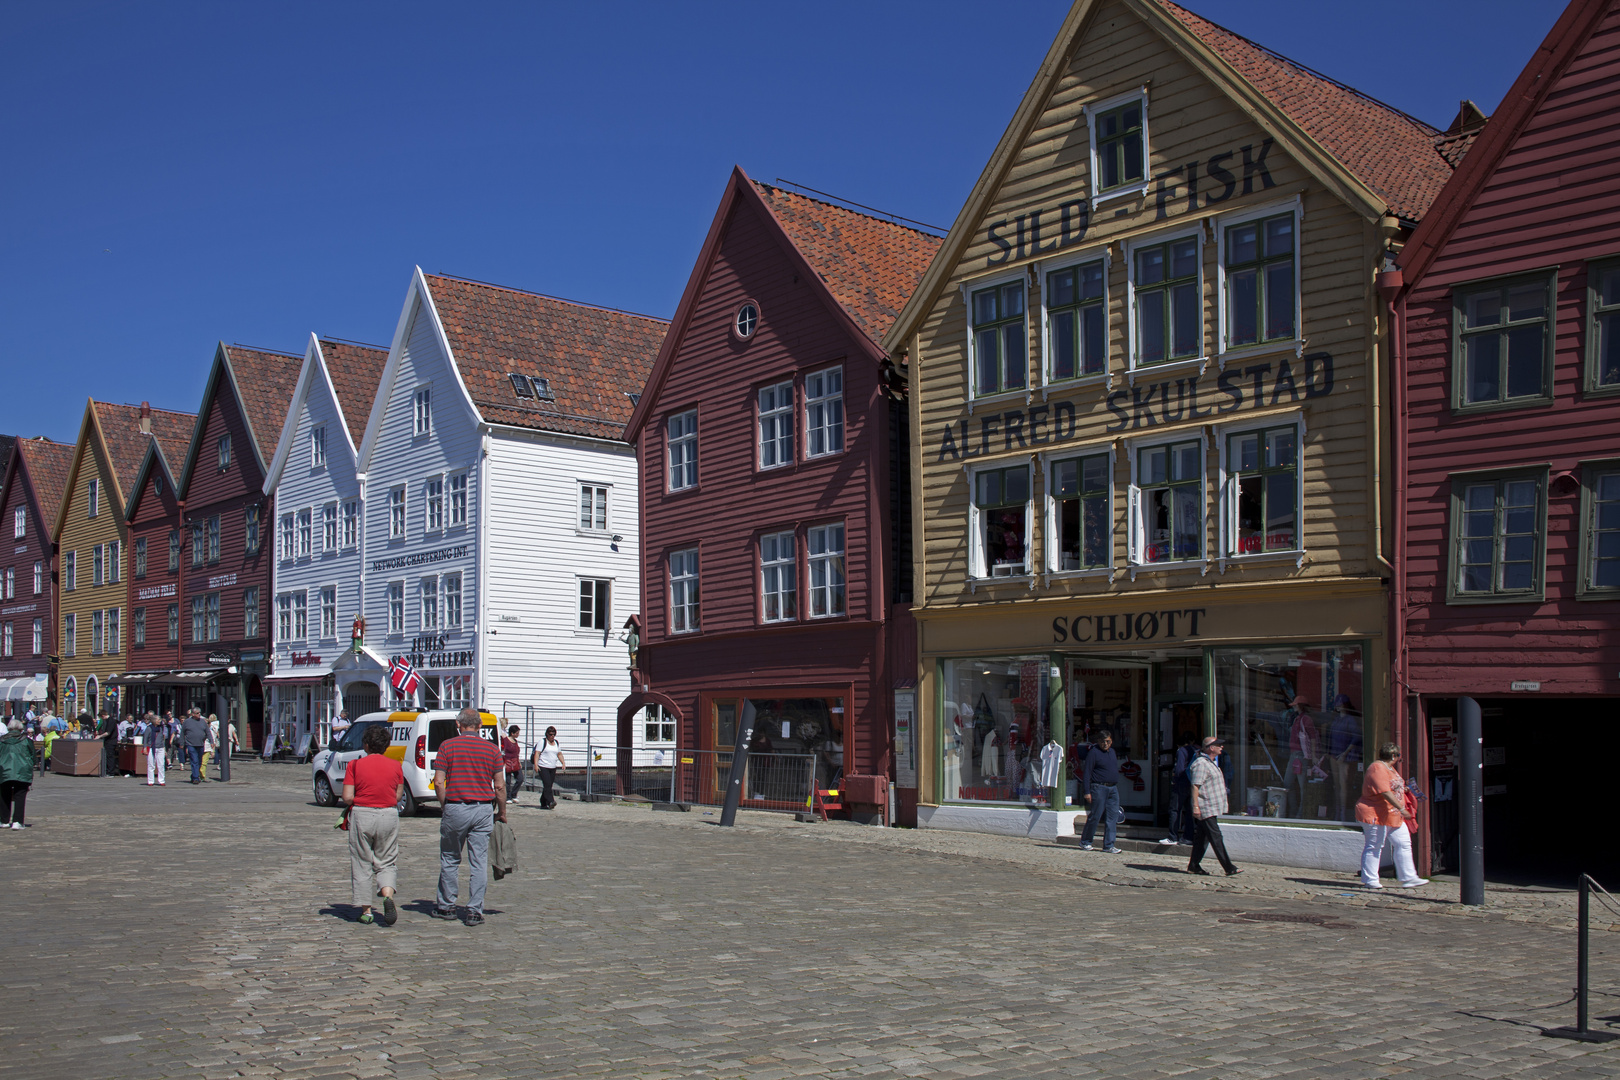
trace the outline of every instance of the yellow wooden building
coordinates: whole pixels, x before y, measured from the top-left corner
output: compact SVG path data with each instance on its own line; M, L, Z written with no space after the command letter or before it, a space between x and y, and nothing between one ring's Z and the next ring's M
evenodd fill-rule
M1387 536L1385 330L1376 274L1451 172L1433 128L1160 0L1078 0L931 268L883 344L910 373L919 669L916 761L920 824L1051 835L1072 833L1082 804L1063 764L1105 728L1124 762L1119 792L1127 820L1159 831L1171 824L1173 750L1189 737L1225 736L1233 814L1275 830L1229 840L1235 849L1272 848L1302 865L1351 840L1330 826L1351 816L1362 764L1387 735L1386 576Z

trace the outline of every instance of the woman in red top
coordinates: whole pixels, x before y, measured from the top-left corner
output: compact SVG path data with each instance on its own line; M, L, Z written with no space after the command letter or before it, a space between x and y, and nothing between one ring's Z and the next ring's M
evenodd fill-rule
M366 755L350 763L344 776L343 801L350 806L348 829L352 876L353 903L360 907L359 922L372 924L374 897L380 893L383 898L383 924L392 926L398 917L395 896L399 820L397 808L404 782L401 763L386 754L392 740L389 726L377 723L366 730L362 742Z

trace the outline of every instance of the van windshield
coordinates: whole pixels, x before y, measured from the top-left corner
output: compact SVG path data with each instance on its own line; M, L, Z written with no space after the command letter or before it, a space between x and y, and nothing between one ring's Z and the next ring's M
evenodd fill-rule
M444 741L457 735L457 721L453 718L431 720L429 723L428 734L428 752L436 752Z

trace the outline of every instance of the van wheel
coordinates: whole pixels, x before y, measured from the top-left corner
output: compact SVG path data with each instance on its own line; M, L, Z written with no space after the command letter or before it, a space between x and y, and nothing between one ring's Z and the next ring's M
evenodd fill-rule
M329 807L336 805L336 797L329 779L326 774L322 773L316 776L314 783L314 796L318 806Z
M396 809L401 816L415 816L418 809L418 803L408 785L403 788L402 794L396 805Z

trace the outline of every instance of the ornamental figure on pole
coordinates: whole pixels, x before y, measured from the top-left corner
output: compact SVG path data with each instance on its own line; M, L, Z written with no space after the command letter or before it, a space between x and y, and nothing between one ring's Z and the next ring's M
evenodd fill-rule
M363 646L366 621L362 615L357 615L353 618L351 636L351 646L357 653Z

